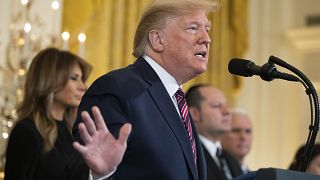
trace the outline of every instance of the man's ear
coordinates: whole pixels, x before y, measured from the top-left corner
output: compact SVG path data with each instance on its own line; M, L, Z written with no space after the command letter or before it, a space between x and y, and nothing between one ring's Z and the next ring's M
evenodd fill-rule
M200 112L198 108L194 107L189 107L189 111L191 115L194 122L199 122L200 120Z
M153 50L157 52L159 52L163 51L163 39L162 39L163 37L161 31L157 30L151 30L149 33L149 39L150 45Z

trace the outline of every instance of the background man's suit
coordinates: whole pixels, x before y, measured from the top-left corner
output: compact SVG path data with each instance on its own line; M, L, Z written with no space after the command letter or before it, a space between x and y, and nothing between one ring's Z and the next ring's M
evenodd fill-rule
M207 165L207 169L208 173L207 176L208 180L225 180L227 179L219 168L215 161L214 160L205 147L203 147L203 149ZM238 162L228 153L226 151L222 150L222 155L225 159L227 163L233 177L235 177L243 174L240 166Z
M128 142L128 146L125 154L123 160L112 177L112 179L135 180L184 180L193 179L206 180L206 166L201 144L192 122L192 126L196 142L198 163L196 168L194 163L192 151L189 139L185 129L181 122L180 117L169 95L160 79L152 68L143 58L139 58L134 64L122 69L113 71L99 78L92 84L83 97L79 107L78 112L85 110L91 112L91 107L95 105L99 107L109 129L112 134L117 138L119 129L124 123L128 122L132 124L132 130ZM81 120L79 113L72 133L79 139L78 124Z

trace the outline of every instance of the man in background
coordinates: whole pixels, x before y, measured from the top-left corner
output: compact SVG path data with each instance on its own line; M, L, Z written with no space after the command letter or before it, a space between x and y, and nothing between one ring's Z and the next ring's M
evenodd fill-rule
M236 109L232 111L231 131L227 133L224 134L221 138L221 142L223 149L224 149L230 153L233 157L237 159L241 166L243 173L247 173L249 171L248 167L245 162L245 158L248 154L250 151L251 146L252 142L252 125L249 117L247 113L246 114L243 110L237 109Z
M231 130L231 114L228 107L227 100L223 92L217 88L213 87L214 86L200 84L191 87L188 91L186 95L187 100L191 115L199 134L200 140L202 144L205 157L207 165L207 174L208 180L222 180L231 179L242 174L242 172L238 162L229 154L223 150L220 141L221 136Z

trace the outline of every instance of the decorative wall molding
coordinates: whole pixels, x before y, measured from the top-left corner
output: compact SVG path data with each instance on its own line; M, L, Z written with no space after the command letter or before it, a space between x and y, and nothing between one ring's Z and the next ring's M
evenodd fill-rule
M320 52L320 26L316 26L312 27L307 27L303 28L291 29L286 32L286 36L296 49L306 53Z

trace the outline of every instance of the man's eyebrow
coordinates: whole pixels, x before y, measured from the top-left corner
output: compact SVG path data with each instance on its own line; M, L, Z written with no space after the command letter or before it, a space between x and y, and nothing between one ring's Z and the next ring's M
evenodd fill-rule
M211 27L211 22L209 21L202 23L201 20L192 20L186 23L193 24L198 24L206 26L206 27L209 26Z

